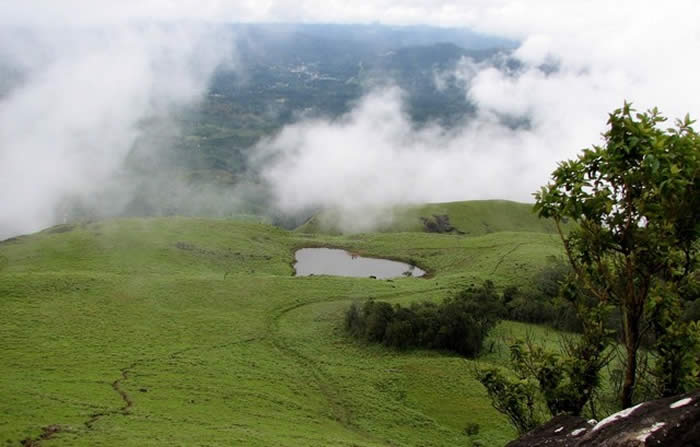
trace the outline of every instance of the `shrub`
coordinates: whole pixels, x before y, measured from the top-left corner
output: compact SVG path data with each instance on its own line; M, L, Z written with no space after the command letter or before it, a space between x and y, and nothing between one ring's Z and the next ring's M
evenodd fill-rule
M496 367L477 372L477 378L486 389L488 394L491 398L494 408L509 418L513 426L522 434L531 430L543 422L535 406L536 385L534 381L523 378L516 380L507 379Z
M361 305L352 304L345 313L345 326L348 333L353 336L369 342L381 343L387 346L402 349L413 347L451 350L465 356L472 357L478 355L489 332L501 317L504 311L492 284L488 282L481 287L467 289L439 304L429 303L415 303L408 307L370 300Z

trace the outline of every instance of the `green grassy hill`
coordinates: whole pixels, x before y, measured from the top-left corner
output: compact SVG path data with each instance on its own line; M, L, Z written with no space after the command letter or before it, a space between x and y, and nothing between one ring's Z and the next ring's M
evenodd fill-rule
M379 225L376 232L416 232L427 231L424 219L435 221L435 216L448 216L449 222L455 233L475 236L504 231L521 232L554 233L556 229L552 221L538 218L534 212L531 204L500 200L471 201L429 204L410 206L398 206L379 211L372 211L378 215ZM342 212L328 209L314 216L296 230L303 233L318 233L339 234L343 232Z
M342 312L352 301L370 298L406 303L414 300L441 299L461 287L490 278L499 286L523 282L552 255L561 254L557 236L545 233L503 232L471 237L423 233L378 233L359 236L312 235L286 231L264 224L193 218L117 219L81 225L65 225L0 243L0 439L9 445L84 446L109 445L129 446L172 445L401 446L502 445L515 435L504 416L492 409L483 389L472 377L474 362L454 355L420 351L399 352L356 342L342 332ZM335 246L366 254L411 260L432 273L428 279L404 278L389 281L320 276L293 278L293 250L303 246ZM543 341L556 335L541 328L505 322L493 334L494 350L479 361L504 365L508 356L504 341L533 329ZM429 213L447 209L455 225L467 233L470 213L458 211L455 204L423 207ZM467 423L479 423L481 432L472 438L463 432Z

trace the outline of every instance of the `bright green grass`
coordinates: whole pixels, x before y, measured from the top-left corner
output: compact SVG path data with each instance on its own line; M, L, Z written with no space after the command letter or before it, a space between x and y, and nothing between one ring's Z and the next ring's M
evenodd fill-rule
M492 409L482 387L472 378L474 363L450 354L420 351L402 353L375 346L365 346L343 335L342 313L350 302L371 297L405 303L424 299L439 300L461 287L491 278L500 286L522 282L561 249L555 236L542 233L494 233L479 237L407 233L338 237L292 233L261 224L207 219L171 218L163 219L124 219L74 226L62 226L0 244L0 440L18 446L21 439L39 437L44 426L59 425L62 431L40 445L134 445L356 446L403 445L445 446L468 445L475 439L486 445L502 445L515 434L504 417ZM293 278L293 250L299 246L341 246L365 254L411 260L432 273L431 278L386 281L329 277ZM505 322L494 332L494 350L480 361L505 365L505 333L523 333L525 325ZM468 422L480 423L480 434L471 438L462 432ZM538 336L556 341L556 334L544 331ZM123 391L133 404L128 408L117 390Z
M556 233L556 227L552 221L538 218L531 204L500 200L480 200L471 201L404 206L397 206L378 211L371 211L378 216L379 232L424 232L424 224L420 217L431 218L435 215L448 215L450 224L466 235L475 236L504 231L548 233ZM340 222L342 214L332 209L317 214L295 231L305 233L319 233L338 234L342 232Z

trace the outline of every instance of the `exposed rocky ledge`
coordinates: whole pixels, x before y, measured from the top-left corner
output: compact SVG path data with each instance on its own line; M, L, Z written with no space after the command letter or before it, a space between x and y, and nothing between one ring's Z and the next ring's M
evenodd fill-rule
M507 447L537 447L541 446L564 447L586 447L590 446L613 447L652 446L685 447L700 446L700 389L684 395L645 402L614 414L598 422L573 416L558 416L507 445Z

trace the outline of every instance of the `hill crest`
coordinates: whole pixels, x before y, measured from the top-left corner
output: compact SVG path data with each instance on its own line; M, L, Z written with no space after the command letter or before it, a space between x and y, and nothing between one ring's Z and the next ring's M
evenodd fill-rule
M539 218L533 211L532 204L503 200L475 200L467 201L412 205L404 205L366 211L373 214L371 231L384 233L403 232L425 232L458 234L468 236L476 236L498 232L523 232L556 233L556 228L553 221ZM335 209L320 211L294 231L305 233L342 234L365 232L369 230L366 222L353 222L352 219L365 220L362 213L346 213Z

